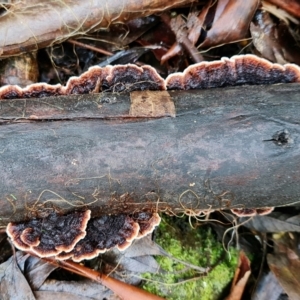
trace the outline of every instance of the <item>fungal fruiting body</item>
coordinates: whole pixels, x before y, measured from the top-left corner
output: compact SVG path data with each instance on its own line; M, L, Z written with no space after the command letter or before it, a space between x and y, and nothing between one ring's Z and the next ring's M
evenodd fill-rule
M260 215L266 215L271 213L274 209L274 207L265 207L263 208L256 208L258 209L252 208L237 208L231 209L231 212L236 215L240 217L248 217Z
M158 74L155 69L150 66L145 66L139 67L133 64L108 66L102 68L97 66L91 67L89 70L78 77L71 77L65 87L59 84L55 85L51 85L44 83L35 83L23 88L16 85L7 85L0 88L0 99L33 98L52 96L76 94L84 94L101 91L116 92L128 92L140 90L178 90L201 89L229 86L248 84L267 84L300 82L300 67L294 64L280 65L259 57L249 54L247 55L239 55L228 58L223 58L219 61L205 62L201 62L190 66L182 72L170 74L165 80Z
M72 250L76 243L86 235L86 227L90 217L90 211L88 210L84 212L75 212L71 214L61 216L54 213L50 214L47 218L39 219L33 219L27 222L21 223L9 223L6 230L14 245L19 249L25 251L30 251L41 257L45 257L54 256L63 251L67 252Z
M108 250L115 247L122 251L129 247L134 239L142 237L153 231L156 226L160 223L160 216L156 213L152 213L142 212L131 215L122 214L116 215L103 216L95 218L90 218L91 212L89 210L82 212L75 212L65 215L60 215L53 213L44 218L31 220L26 222L8 224L6 231L16 248L33 253L40 257L56 256L56 259L63 260L71 258L75 261L80 261L84 259L91 259Z

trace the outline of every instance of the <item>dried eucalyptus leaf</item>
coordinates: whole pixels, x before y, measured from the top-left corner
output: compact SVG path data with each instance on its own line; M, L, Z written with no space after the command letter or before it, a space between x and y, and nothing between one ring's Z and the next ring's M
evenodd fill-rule
M53 295L57 295L56 299L72 299L90 300L109 299L109 296L113 293L109 289L102 285L91 280L71 281L60 281L52 279L50 280L46 280L39 290L36 294L38 295L37 299L41 299L46 300L49 295ZM50 299L55 299L55 296ZM74 298L68 298L72 296Z
M267 257L267 261L270 268L273 273L277 278L280 284L288 295L290 300L295 300L299 299L300 291L300 263L299 259L292 259L288 258L285 254L277 254L273 255L268 253Z
M147 235L147 236L141 239L135 240L133 244L128 249L124 254L125 257L135 257L149 255L164 255L162 251L162 248L152 240L151 235Z
M36 291L35 294L37 300L52 300L55 298L61 300L93 300L97 298L92 298L79 296L72 293L61 292L47 291Z
M26 279L22 273L18 265L17 266L17 262L18 256L10 258L5 262L0 265L0 290L1 300L12 300L10 299L19 300L34 300L36 299ZM28 255L24 255L20 257L22 259Z
M248 227L247 228L255 230L261 232L300 232L300 222L299 220L300 216L296 216L292 217L284 215L279 215L275 213L265 216L259 216L259 215L251 218L246 222L247 218L240 218L241 223L245 222L244 226Z
M53 271L58 267L41 260L40 258L29 256L27 260L26 259L25 270L25 275L29 282L32 289L34 290L38 290L43 283L48 277L52 271Z

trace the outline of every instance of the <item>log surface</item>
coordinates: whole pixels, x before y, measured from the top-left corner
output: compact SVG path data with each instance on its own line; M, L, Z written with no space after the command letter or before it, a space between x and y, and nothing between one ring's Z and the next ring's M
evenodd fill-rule
M129 114L131 103L129 94L101 94L0 101L0 221L3 226L12 220L19 220L41 214L47 209L71 210L91 207L94 215L125 212L146 209L176 212L215 208L280 206L296 203L300 194L300 84L283 84L264 86L247 86L195 91L177 91L169 92L175 104L176 117L167 116L159 118L133 117ZM154 92L155 97L167 92Z

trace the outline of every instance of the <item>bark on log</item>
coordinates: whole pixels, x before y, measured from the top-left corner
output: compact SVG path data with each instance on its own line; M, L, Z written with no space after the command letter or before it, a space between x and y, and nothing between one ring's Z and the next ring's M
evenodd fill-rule
M136 99L126 94L101 94L0 101L0 214L1 226L9 221L43 213L46 208L55 207L62 211L85 207L91 207L94 215L149 209L162 211L169 210L177 213L187 210L197 211L212 208L280 206L296 203L300 194L300 100L300 84L284 84L265 86L248 86L196 91L169 91L175 105L176 117L169 116L157 118L135 117L134 103ZM154 104L165 92L149 92L150 103ZM169 107L166 111L172 112Z

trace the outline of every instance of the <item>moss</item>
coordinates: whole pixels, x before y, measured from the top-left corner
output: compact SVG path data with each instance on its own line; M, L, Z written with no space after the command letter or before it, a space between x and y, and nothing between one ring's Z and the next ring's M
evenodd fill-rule
M196 229L192 229L187 221L180 219L164 218L157 232L156 241L166 251L171 255L176 258L196 266L203 267L212 267L206 276L195 270L164 256L157 256L156 258L161 268L160 272L156 274L152 274L148 273L144 274L145 281L143 287L150 292L168 299L198 299L207 300L218 299L222 293L225 287L229 284L233 277L237 263L238 252L234 249L230 249L230 256L225 251L222 245L217 239L210 227L206 226L200 227Z

